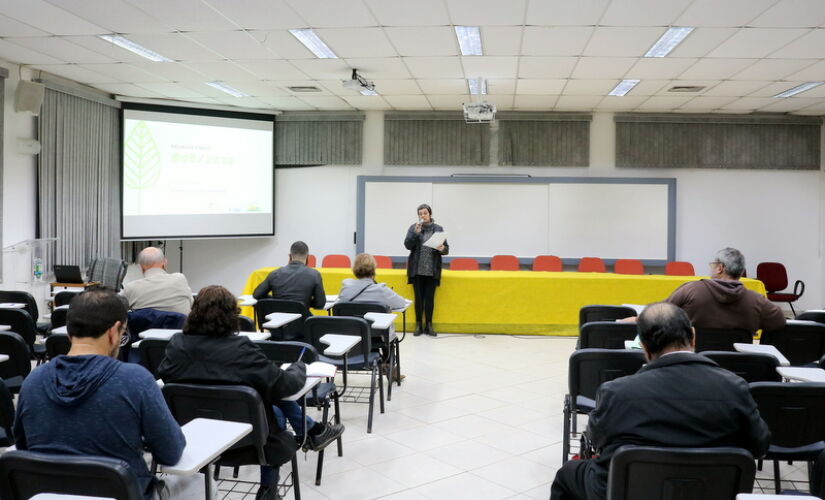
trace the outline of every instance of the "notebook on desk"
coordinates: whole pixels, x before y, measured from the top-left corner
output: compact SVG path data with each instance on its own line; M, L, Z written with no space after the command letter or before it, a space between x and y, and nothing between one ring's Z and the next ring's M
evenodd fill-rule
M54 265L55 281L59 283L84 283L80 270L80 267L75 265Z

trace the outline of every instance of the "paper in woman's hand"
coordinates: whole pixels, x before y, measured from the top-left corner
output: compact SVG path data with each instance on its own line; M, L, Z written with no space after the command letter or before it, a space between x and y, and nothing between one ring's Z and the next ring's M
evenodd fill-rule
M446 241L447 237L447 232L435 232L425 243L424 241L423 245L431 248L436 249L440 246Z

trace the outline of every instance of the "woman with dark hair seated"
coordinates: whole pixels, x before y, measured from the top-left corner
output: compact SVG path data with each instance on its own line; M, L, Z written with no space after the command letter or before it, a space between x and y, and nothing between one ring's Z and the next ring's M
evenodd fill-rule
M247 337L235 335L239 328L237 298L222 286L208 286L199 291L183 329L183 335L176 335L170 341L158 370L164 382L247 385L257 390L264 401L272 406L273 411L267 416L270 420L271 450L266 454L273 457L271 466L261 466L261 484L256 499L277 499L278 466L289 460L298 446L294 439L284 440L283 435L287 419L303 442L304 427L300 407L295 401L280 401L283 397L293 394L303 387L306 377L305 364L299 361L294 363L286 370L282 370L274 363ZM323 449L343 433L344 425L315 422L306 416L307 448L316 451Z

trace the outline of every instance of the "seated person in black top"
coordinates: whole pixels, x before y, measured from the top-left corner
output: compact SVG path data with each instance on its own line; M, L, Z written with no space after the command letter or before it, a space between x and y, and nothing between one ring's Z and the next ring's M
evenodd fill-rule
M293 441L284 442L282 433L287 419L297 434L304 435L304 428L308 428L307 449L321 450L341 435L344 430L344 425L315 422L307 415L305 427L301 417L301 409L295 401L281 401L283 397L293 394L303 387L306 377L305 364L299 361L282 370L268 358L249 338L235 334L238 330L238 313L237 298L222 286L209 286L200 290L184 326L182 335L175 335L170 341L158 370L163 382L212 383L246 385L257 390L265 402L273 405L270 420L271 445L267 455L271 458L271 466L261 466L261 487L256 498L275 499L278 476L277 466L289 460L297 447Z
M326 300L321 274L316 270L305 265L309 254L308 246L303 241L297 241L291 245L288 265L279 268L271 272L264 281L257 286L253 292L253 298L258 299L266 298L271 291L272 297L276 299L299 301L308 307L319 309L324 307Z
M687 315L683 310L669 303L656 303L647 307L638 318L639 335L648 363L635 374L604 383L599 389L596 398L596 409L590 414L587 431L599 458L567 461L557 473L551 491L551 500L579 499L584 500L603 500L606 496L606 488L611 457L620 446L627 445L670 447L721 447L728 446L745 448L756 458L763 456L770 442L770 432L761 417L744 379L720 367L714 362L694 352L694 333Z

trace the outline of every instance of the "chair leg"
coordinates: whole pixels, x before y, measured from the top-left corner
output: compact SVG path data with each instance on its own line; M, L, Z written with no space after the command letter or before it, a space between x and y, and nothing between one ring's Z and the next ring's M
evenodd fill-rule
M562 465L568 460L570 449L570 413L571 409L570 400L570 396L566 395L564 400L563 413L563 440L562 451L563 455L562 460Z
M292 456L291 462L292 468L292 484L294 496L294 500L300 500L301 496L300 493L300 485L298 467L297 457L297 453Z
M577 432L577 412L573 408L573 404L572 397L570 401L571 409L572 434L576 434Z
M773 467L775 486L775 494L780 496L781 490L781 482L779 466L779 460L773 460Z
M212 482L210 478L210 465L205 466L202 470L204 478L204 484L205 498L209 499L213 499L212 488Z
M393 373L395 366L394 352L391 341L386 347L387 357L387 395L386 400L390 402L392 394Z
M400 342L397 338L394 343L395 349L395 360L397 368L397 372L396 383L400 388L401 382L401 375L400 350Z
M324 458L324 448L318 452L315 483L318 487L321 483ZM326 403L323 407L322 422L326 423L328 418L329 406L329 401L327 400L324 402Z
M239 474L239 466L234 466L233 471L233 475L232 473L233 479L237 479Z
M380 405L380 413L385 413L384 392L383 382L383 378L379 376L378 379L378 389Z
M220 470L220 466L215 464L213 476L215 481L218 481L219 479Z
M334 408L335 413L334 418L336 425L341 423L340 413L339 398L336 392L333 396ZM342 447L342 439L340 436L337 440L337 451L339 457L343 456Z
M378 367L374 366L372 370L371 380L368 409L368 425L367 429L368 433L372 433L372 425L374 405L375 393L376 376L377 376ZM379 378L380 381L380 375Z
M788 302L789 305L792 310L792 313L795 318L796 315L795 310L792 302Z

